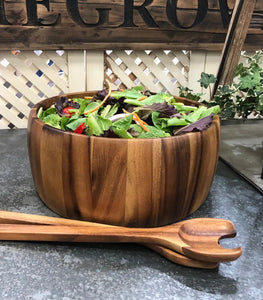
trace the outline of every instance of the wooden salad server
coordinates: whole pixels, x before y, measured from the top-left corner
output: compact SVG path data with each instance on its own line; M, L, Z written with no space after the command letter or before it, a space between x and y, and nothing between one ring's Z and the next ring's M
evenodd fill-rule
M128 243L132 242L141 243L148 243L165 247L178 252L190 258L203 261L210 262L232 261L238 258L242 253L241 247L233 249L226 249L219 245L219 240L224 237L234 237L236 233L233 223L227 220L211 218L199 218L179 222L171 225L154 228L132 228L104 226L71 226L59 225L55 226L45 225L7 224L0 224L0 240L38 241L82 242L115 242L119 243L121 242Z
M0 211L0 224L25 224L46 225L50 225L81 226L98 226L115 227L115 226L83 221L61 218L29 214L16 212L4 211ZM207 269L213 269L219 266L219 262L206 262L193 259L187 257L177 252L161 246L149 244L142 244L145 246L159 254L172 262L188 267Z

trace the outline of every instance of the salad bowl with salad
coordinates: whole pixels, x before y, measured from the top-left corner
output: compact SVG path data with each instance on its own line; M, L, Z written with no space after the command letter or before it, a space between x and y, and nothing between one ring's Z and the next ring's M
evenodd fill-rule
M130 227L152 227L165 225L182 219L195 211L205 200L209 191L217 165L220 137L219 106L208 108L195 101L173 96L167 93L153 93L140 87L115 91L107 90L67 94L46 99L35 105L31 111L28 124L28 150L33 179L39 196L49 208L64 217Z

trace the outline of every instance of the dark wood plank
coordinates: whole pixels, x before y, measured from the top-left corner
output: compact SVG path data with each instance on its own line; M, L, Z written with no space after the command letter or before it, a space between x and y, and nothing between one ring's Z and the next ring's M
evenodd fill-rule
M0 1L0 33L1 37L0 50L21 49L103 49L107 48L122 49L146 49L156 49L161 48L195 50L222 50L235 0L223 1L212 0L208 2L208 6L202 9L206 12L202 15L196 0L178 1L178 8L168 17L166 6L169 1L154 0L145 6L143 1L134 1L134 5L143 5L141 9L130 9L130 16L127 12L128 3L133 3L125 0L107 1L100 0L94 1L69 1L70 5L67 5L65 0L49 0L49 8L39 3L34 7L35 1L31 1L31 6L27 8L25 0L17 0L15 6L13 1ZM262 32L263 6L262 1L257 0L249 28L246 42L244 47L248 50L253 50L261 48L263 43ZM102 18L100 24L96 25L102 10L104 10L104 19ZM198 15L197 22L193 23Z
M256 0L252 0L248 1L244 0L237 0L235 6L234 11L232 16L223 50L222 52L222 56L217 77L217 80L214 87L214 95L219 85L228 85L232 84L233 79L235 70L240 58L241 52L243 48L247 34L252 15L256 4Z

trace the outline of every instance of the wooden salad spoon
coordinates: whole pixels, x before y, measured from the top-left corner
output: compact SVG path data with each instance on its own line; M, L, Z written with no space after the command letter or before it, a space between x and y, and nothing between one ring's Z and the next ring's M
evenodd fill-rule
M9 224L1 224L0 227L0 240L7 240L34 241L50 241L73 242L125 242L148 243L169 248L182 254L190 258L207 262L219 263L221 261L229 261L237 259L241 255L242 251L241 247L234 249L228 249L224 248L219 245L219 239L226 237L233 237L236 233L233 223L227 220L208 218L193 219L166 226L155 228L135 228L117 227L105 225L91 226L89 222L84 222L87 225L76 225L76 222L82 222L84 221L64 220L67 224L53 226L47 225L34 225L35 220L31 218L32 225L25 224L10 224L16 222L24 223L22 219L18 220L13 216L12 220L9 219ZM8 220L3 215L0 214L0 221ZM51 217L41 217L45 219Z
M44 225L48 225L83 226L101 226L114 227L116 226L83 221L61 218L29 214L16 212L4 211L0 211L0 224L25 224ZM147 244L142 244L145 246L159 254L172 262L188 267L207 269L213 269L219 266L219 262L206 262L193 259L187 257L177 252L161 246L157 245Z

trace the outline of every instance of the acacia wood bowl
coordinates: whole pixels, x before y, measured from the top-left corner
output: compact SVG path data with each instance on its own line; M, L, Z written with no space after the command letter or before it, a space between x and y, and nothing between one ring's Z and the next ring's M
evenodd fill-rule
M63 217L115 225L134 227L152 227L165 225L181 220L199 208L206 198L210 189L214 175L218 159L220 136L220 122L217 115L209 128L201 132L194 132L172 137L145 139L124 139L89 136L62 131L45 124L37 117L37 111L42 106L45 110L57 101L58 96L41 101L35 105L30 112L28 127L28 150L32 174L36 189L41 199L49 208ZM91 96L96 92L66 94L69 98ZM199 106L197 102L175 96L175 99L188 105Z

